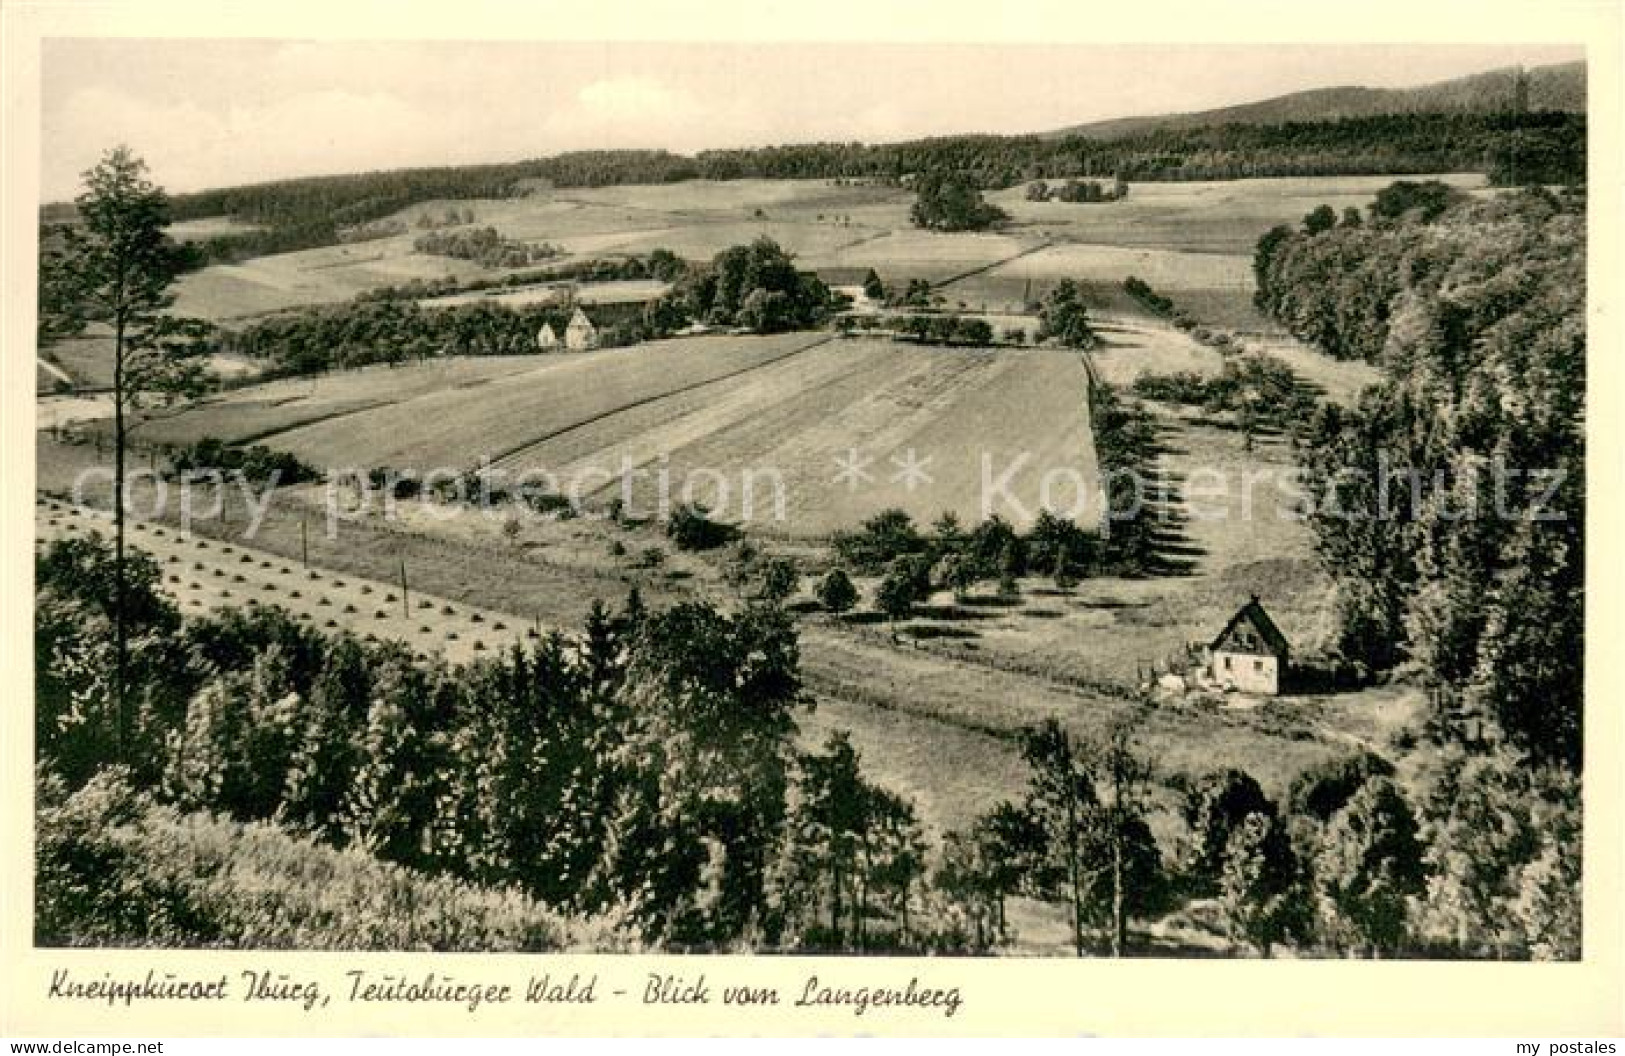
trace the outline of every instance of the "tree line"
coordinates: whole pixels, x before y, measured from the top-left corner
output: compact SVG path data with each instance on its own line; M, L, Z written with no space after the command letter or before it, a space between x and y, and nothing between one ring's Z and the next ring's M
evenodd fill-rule
M236 331L222 331L218 337L223 350L251 356L260 361L269 376L298 376L381 363L394 364L443 355L518 355L538 352L537 336L544 323L562 335L574 308L568 304L507 305L496 303L477 303L431 308L406 300L369 300L357 303L283 313L264 318ZM641 305L601 305L592 309L600 347L630 344L645 337Z
M316 629L269 605L183 619L158 588L163 569L145 554L129 554L130 686L141 703L123 741L114 737L108 667L112 552L95 536L54 542L37 558L36 743L45 827L36 897L43 937L52 942L184 941L202 935L252 945L286 933L274 920L282 910L311 915L318 893L274 883L256 891L253 923L221 903L219 885L150 857L181 825L210 843L173 848L181 861L233 860L232 874L271 878L275 861L329 854L341 883L362 874L399 891L434 879L496 948L547 948L563 934L594 932L593 942L674 950L987 951L1013 940L1004 903L1017 894L1064 904L1078 954L1121 954L1146 942L1144 925L1186 907L1212 905L1229 939L1266 955L1278 945L1316 953L1578 956L1578 786L1559 771L1521 766L1503 756L1445 757L1416 793L1400 787L1384 759L1357 755L1303 771L1277 803L1247 773L1223 769L1195 778L1157 772L1130 715L1082 740L1053 719L1020 734L1026 787L934 846L910 802L871 779L845 733L808 752L793 741L803 700L795 629L776 602L749 602L732 615L695 602L652 613L632 593L618 613L596 604L578 634L533 635L527 645L456 668L396 644ZM371 920L333 904L311 926L372 945L405 934L470 949L443 921ZM1162 845L1148 823L1154 810L1173 809L1182 835Z
M1037 180L1030 182L1025 189L1025 200L1038 202L1053 201L1091 204L1112 202L1128 197L1128 184L1122 177L1115 177L1109 184L1099 180L1068 179L1056 186L1051 186L1047 181Z
M399 284L376 287L357 293L352 300L359 302L378 300L419 300L462 293L509 289L536 284L566 282L590 283L647 280L674 281L688 271L689 264L666 248L656 248L645 256L630 255L623 257L593 258L513 271L500 276L418 278Z

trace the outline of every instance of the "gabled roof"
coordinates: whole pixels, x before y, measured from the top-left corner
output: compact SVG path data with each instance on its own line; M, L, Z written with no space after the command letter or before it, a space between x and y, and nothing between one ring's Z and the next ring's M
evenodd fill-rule
M1278 656L1285 656L1289 651L1289 644L1282 633L1261 605L1258 597L1254 595L1230 620L1212 642L1209 648L1218 648L1242 620L1249 622L1258 632L1272 653Z
M568 328L587 327L593 327L591 321L580 307L577 307L568 324Z

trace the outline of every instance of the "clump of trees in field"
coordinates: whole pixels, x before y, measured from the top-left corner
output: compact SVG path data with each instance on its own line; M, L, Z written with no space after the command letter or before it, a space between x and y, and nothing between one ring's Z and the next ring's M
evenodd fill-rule
M666 535L680 550L693 551L714 549L737 538L739 534L737 528L712 520L706 508L697 504L684 504L674 507L665 527Z
M1036 341L1054 340L1064 347L1083 350L1093 349L1098 343L1098 337L1091 324L1081 291L1073 280L1064 279L1042 298L1038 312L1040 326L1035 336Z
M521 268L562 255L563 250L549 243L534 244L505 237L494 226L474 229L430 230L414 239L413 247L417 252L471 261L487 268Z
M110 552L97 537L55 542L39 559L36 639L41 823L36 937L45 944L209 941L213 944L540 949L586 941L602 948L966 949L957 930L941 927L928 881L929 852L911 803L869 781L844 736L804 754L793 741L802 700L796 632L780 604L794 583L730 616L698 602L651 613L633 596L618 614L595 604L578 636L550 635L463 668L418 656L401 645L321 632L270 606L181 620L149 558L132 554L128 617L138 709L128 765L117 765L106 664ZM469 914L460 932L445 914Z
M1299 437L1309 426L1319 405L1315 397L1302 386L1292 369L1275 357L1257 353L1225 360L1219 375L1210 376L1195 371L1137 375L1131 387L1135 395L1143 399L1199 407L1210 414L1226 414L1249 439L1261 428L1285 429Z
M288 452L274 450L261 444L242 445L230 444L217 438L207 437L169 450L166 472L173 477L184 479L202 474L228 475L257 483L295 484L319 479L320 471Z
M1108 182L1090 179L1069 179L1053 187L1044 180L1033 181L1026 186L1025 197L1027 201L1057 201L1065 203L1106 203L1120 200L1128 196L1128 184L1119 177Z
M916 182L917 198L910 211L910 220L915 226L935 231L947 232L985 230L1008 219L1008 214L1001 208L985 201L973 182L956 172L934 171L922 174Z
M762 334L808 328L824 323L833 302L829 288L815 275L796 269L793 257L773 240L763 235L749 244L731 247L716 255L709 265L690 268L665 297L651 307L650 314L663 329L677 329L689 322L742 327Z
M78 220L43 240L40 259L38 345L79 334L92 322L106 327L112 334L113 558L107 589L112 600L114 737L123 752L133 698L128 690L131 649L125 602L130 588L126 557L126 464L130 428L145 403L199 395L208 383L202 359L215 345L213 328L208 323L174 314L172 286L193 257L166 235L171 206L167 195L147 178L147 165L125 145L109 150L84 176L84 190L74 201Z
M1363 225L1270 234L1259 246L1263 303L1276 317L1332 354L1374 359L1385 375L1353 408L1326 406L1310 426L1303 458L1318 549L1338 585L1339 643L1346 656L1379 671L1415 664L1438 704L1440 721L1482 723L1535 756L1579 769L1581 752L1585 523L1585 215L1583 199L1533 190L1449 205L1450 196L1410 187Z

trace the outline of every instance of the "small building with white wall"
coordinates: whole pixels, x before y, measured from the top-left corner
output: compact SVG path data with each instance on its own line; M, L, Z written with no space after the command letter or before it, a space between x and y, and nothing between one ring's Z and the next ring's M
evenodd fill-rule
M1290 661L1289 643L1254 595L1231 619L1209 646L1209 673L1213 682L1221 688L1262 695L1278 695L1285 681Z
M596 346L598 340L597 329L581 308L577 307L566 328L564 342L567 349L573 351L587 350Z

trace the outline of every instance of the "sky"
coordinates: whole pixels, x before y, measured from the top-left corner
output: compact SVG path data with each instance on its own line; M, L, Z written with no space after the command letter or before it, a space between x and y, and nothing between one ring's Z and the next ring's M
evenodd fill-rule
M1531 66L1583 58L1579 45L1057 45L679 44L403 41L170 40L104 38L45 40L41 68L41 192L46 201L67 200L77 193L80 175L114 144L126 143L148 161L154 180L172 193L302 175L524 159L584 148L657 147L688 153L707 148L825 140L879 142L950 133L1040 131L1107 118L1205 109L1332 85L1411 86L1520 63Z

